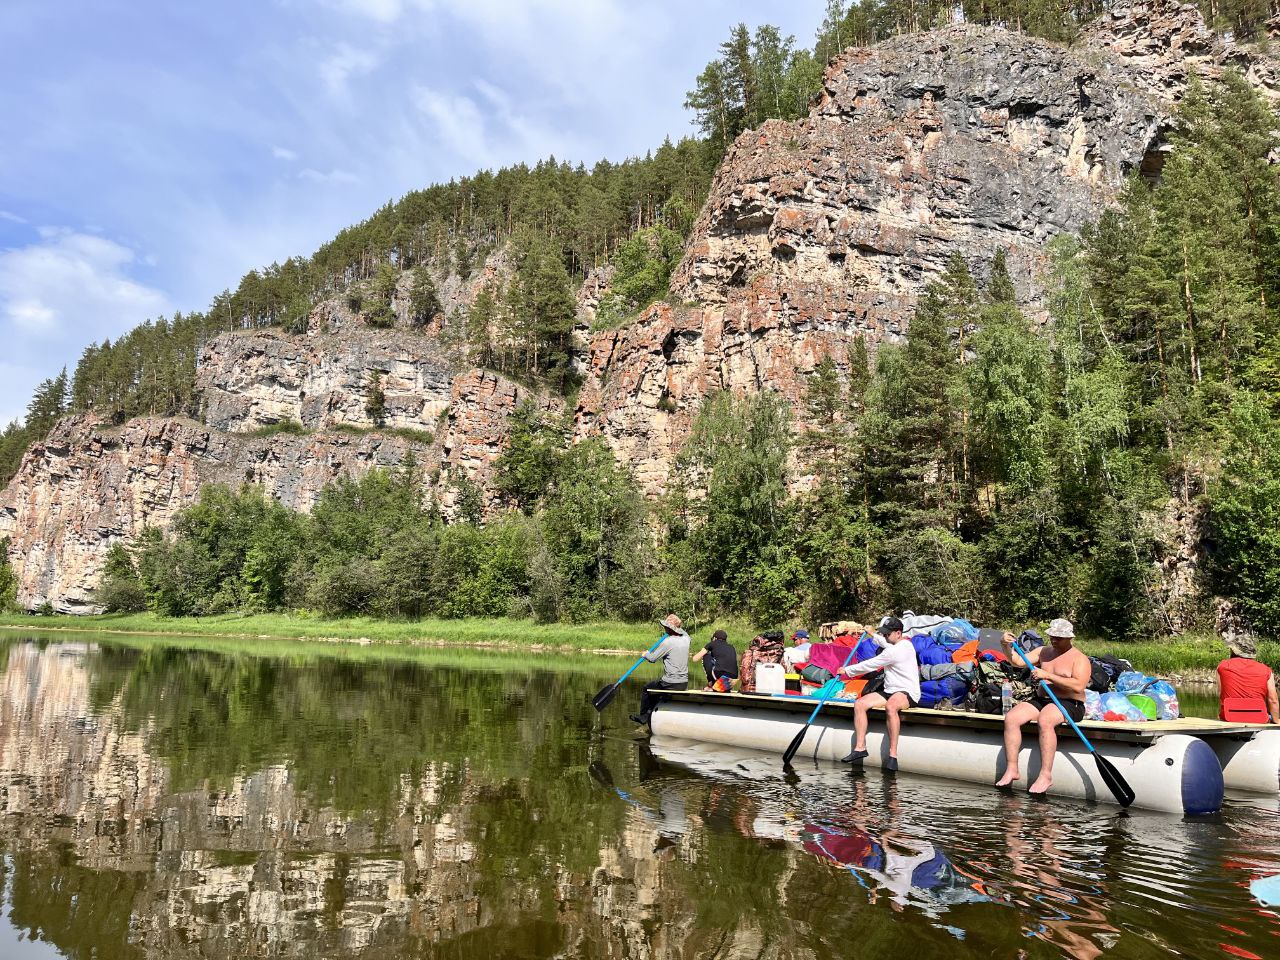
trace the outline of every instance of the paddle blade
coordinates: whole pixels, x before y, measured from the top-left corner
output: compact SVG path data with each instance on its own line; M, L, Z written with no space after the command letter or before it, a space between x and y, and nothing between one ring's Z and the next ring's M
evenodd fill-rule
M1129 807L1136 798L1134 791L1115 767L1107 760L1095 751L1093 755L1096 762L1099 774L1118 802L1123 807Z
M597 711L602 711L612 700L616 695L620 685L616 682L610 684L603 688L593 697L592 701L593 705Z
M592 762L588 768L588 772L593 781L603 788L610 790L616 789L614 783L611 773L606 765L602 762L597 760Z
M790 766L792 760L803 743L806 734L809 728L809 724L807 722L805 725L793 739L784 753L783 758L783 764L784 768Z

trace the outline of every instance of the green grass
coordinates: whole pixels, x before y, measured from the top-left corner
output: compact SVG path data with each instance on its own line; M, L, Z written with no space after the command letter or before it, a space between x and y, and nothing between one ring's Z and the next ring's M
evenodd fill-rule
M245 432L244 436L255 438L261 438L279 435L286 435L297 436L308 435L311 431L298 421L290 420L284 420L278 422L253 429Z
M537 624L526 620L488 619L397 621L362 618L332 620L283 614L231 615L194 618L168 618L145 613L90 616L0 616L0 628L23 629L32 631L65 630L194 637L218 637L254 640L330 640L380 644L459 645L515 650L548 649L561 652L580 651L643 651L655 641L661 629L657 624Z
M1146 673L1160 675L1213 673L1218 663L1228 656L1224 643L1218 638L1208 635L1191 635L1162 641L1111 642L1082 639L1078 644L1092 656L1113 655L1131 661L1136 668ZM1259 644L1259 659L1274 669L1280 669L1280 643L1265 641Z
M197 618L168 618L146 613L75 617L61 615L34 617L17 614L0 615L0 630L67 631L162 636L172 638L217 638L234 642L234 649L242 652L276 650L278 641L295 641L310 649L323 640L347 648L399 647L402 656L405 648L467 647L525 653L634 655L648 648L661 632L657 623L538 624L524 619L486 619L391 621L374 618L327 619L290 614L228 615ZM1202 635L1159 641L1122 642L1081 639L1078 644L1092 656L1111 654L1128 660L1145 673L1168 676L1208 676L1226 655L1222 642L1213 636ZM694 647L701 646L716 628L725 628L740 652L756 629L744 622L720 621L694 630ZM1259 659L1280 670L1280 643L1261 642Z

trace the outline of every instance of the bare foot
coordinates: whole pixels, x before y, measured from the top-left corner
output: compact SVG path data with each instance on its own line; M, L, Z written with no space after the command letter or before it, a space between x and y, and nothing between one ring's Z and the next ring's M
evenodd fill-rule
M999 788L1003 788L1011 786L1015 782L1020 780L1020 773L1015 769L1007 769L1001 779L996 782L995 786Z
M1029 793L1035 795L1041 795L1046 794L1052 785L1052 780L1051 776L1043 774L1027 789Z

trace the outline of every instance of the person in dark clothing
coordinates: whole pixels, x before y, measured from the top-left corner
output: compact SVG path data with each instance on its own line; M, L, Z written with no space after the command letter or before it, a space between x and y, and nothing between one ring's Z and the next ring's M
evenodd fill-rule
M731 681L738 678L738 662L736 649L728 642L727 633L723 630L717 630L705 647L692 657L692 662L701 662L707 679L707 689L711 689L719 678Z
M641 694L639 713L631 715L631 719L644 727L648 725L657 700L652 691L665 690L685 690L688 686L688 671L690 639L679 617L674 614L670 614L659 622L666 632L657 646L642 656L650 662L663 661L663 674L661 678L645 684Z

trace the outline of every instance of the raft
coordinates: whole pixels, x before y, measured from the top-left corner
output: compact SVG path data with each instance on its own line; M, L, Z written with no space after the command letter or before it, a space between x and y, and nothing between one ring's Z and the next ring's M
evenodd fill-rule
M1086 722L1080 725L1100 753L1114 764L1136 792L1135 807L1168 813L1200 815L1219 811L1227 789L1274 795L1280 791L1280 729L1187 718L1181 720L1138 723ZM813 698L714 693L699 691L664 691L651 720L654 737L749 748L781 756L817 704ZM916 708L903 712L898 767L905 772L991 786L1004 769L1003 717L990 715ZM1114 804L1114 798L1098 776L1095 762L1068 726L1060 729L1051 795ZM797 758L837 761L851 750L853 733L853 703L829 700L807 734ZM1038 727L1027 725L1020 757L1023 790L1039 773ZM872 709L866 766L878 767L888 755L882 709Z

